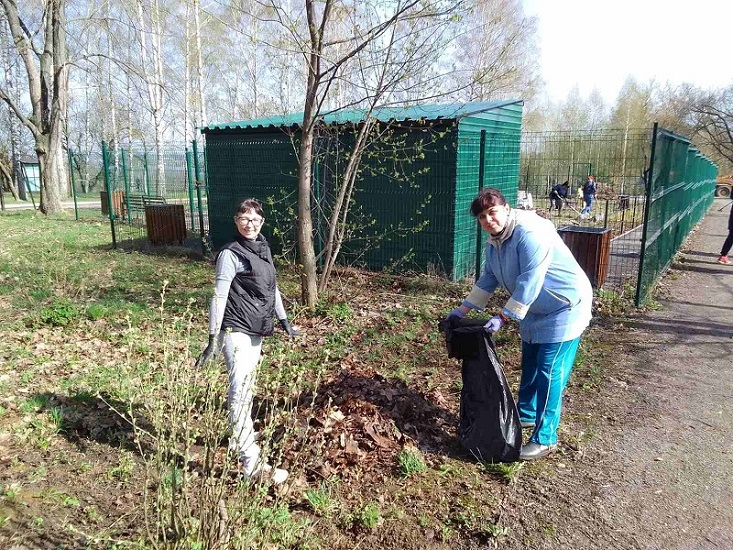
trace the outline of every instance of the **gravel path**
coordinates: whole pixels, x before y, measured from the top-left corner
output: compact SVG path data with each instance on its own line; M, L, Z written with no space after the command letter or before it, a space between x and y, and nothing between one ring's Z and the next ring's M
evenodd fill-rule
M733 548L733 505L731 501L733 482L733 267L720 265L716 261L727 232L728 209L719 212L723 202L717 201L689 241L682 256L665 282L665 299L661 300L662 309L647 314L633 323L634 346L627 358L638 373L636 398L640 415L627 428L616 449L623 462L622 475L607 493L606 503L615 527L622 531L635 534L640 547L666 549Z

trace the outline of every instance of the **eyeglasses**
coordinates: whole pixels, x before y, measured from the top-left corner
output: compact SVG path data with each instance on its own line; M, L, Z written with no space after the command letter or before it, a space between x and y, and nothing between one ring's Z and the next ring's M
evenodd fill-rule
M241 216L235 218L238 223L245 225L250 225L254 227L259 227L263 222L263 218L249 218Z

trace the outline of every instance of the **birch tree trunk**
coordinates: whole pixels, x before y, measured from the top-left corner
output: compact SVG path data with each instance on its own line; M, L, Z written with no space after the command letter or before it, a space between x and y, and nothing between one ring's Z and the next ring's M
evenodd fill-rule
M156 194L165 195L165 176L163 158L163 112L164 106L163 99L164 85L162 65L161 34L162 30L160 9L158 1L154 0L147 15L150 19L151 49L152 59L148 60L147 31L145 25L145 19L142 0L137 0L139 33L141 47L142 69L147 90L153 121L155 141L156 161Z
M198 116L196 122L196 126L202 126L206 124L207 120L207 115L204 95L203 76L204 74L201 36L200 11L200 0L194 0L194 16L195 28L196 50L196 73L197 95Z

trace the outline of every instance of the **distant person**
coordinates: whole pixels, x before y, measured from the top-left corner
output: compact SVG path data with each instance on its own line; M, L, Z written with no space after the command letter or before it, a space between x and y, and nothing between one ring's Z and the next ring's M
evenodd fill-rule
M566 179L566 181L553 187L551 191L549 196L550 200L550 211L552 211L553 207L557 209L559 214L562 208L563 202L567 201L569 194L569 183Z
M733 263L728 257L729 252L733 246L733 204L731 204L731 210L728 221L728 234L726 239L721 250L720 256L718 259L718 263L725 265L732 265Z
M276 273L268 242L260 232L264 223L264 213L261 205L256 199L247 199L240 203L234 217L237 232L229 243L223 246L217 257L214 295L211 300L208 345L196 363L197 368L204 365L222 349L229 376L229 389L228 402L231 432L230 449L237 454L246 478L268 477L276 484L284 482L288 476L287 470L273 467L260 456L260 448L255 441L255 432L251 414L255 388L256 371L261 355L262 338L273 334L274 316L291 338L300 334L289 324L276 281Z
M590 217L591 212L593 204L594 203L597 190L597 185L593 175L589 175L588 179L582 188L583 192L583 199L585 203L585 207L580 212L581 217Z
M520 460L538 459L554 451L557 446L557 431L561 414L562 397L574 363L581 335L591 320L593 291L588 278L558 234L552 222L540 217L535 213L510 208L501 192L493 188L484 188L472 202L471 212L483 230L489 233L483 272L464 301L447 316L462 318L472 309L484 310L492 293L499 288L505 288L511 296L502 308L483 328L490 334L497 333L507 321L518 322L522 342L521 379L518 395L518 410L523 428L532 429L532 434L520 453Z

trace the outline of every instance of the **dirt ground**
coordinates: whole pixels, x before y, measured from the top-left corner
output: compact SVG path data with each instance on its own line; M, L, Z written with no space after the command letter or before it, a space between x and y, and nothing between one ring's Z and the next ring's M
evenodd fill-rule
M733 507L730 502L733 473L733 419L730 414L733 395L733 268L716 263L720 248L727 234L728 204L717 200L663 281L659 299L660 307L626 323L625 331L609 327L606 336L617 356L617 366L598 397L599 433L583 448L584 456L577 456L566 443L560 455L548 460L548 471L531 479L526 475L507 504L511 537L501 548L605 548L694 549L733 548ZM566 407L572 415L573 395L568 395Z

